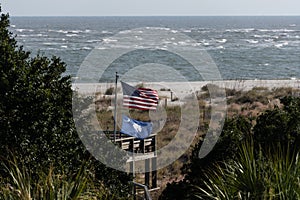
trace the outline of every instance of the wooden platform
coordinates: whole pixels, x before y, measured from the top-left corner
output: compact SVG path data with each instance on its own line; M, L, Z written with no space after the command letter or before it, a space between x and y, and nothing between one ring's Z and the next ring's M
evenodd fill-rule
M114 133L111 131L106 131L104 132L108 138L120 146L123 150L137 153L141 153L146 154L151 152L155 152L156 148L156 135L158 134L152 134L148 137L144 139L140 139L117 132L115 142L114 139Z
M131 156L128 158L127 163L128 163L130 168L130 172L134 173L135 169L135 162L141 161L140 162L144 161L145 171L145 182L144 184L150 189L158 188L157 187L157 166L156 143L156 138L157 134L152 134L148 137L144 139L140 139L117 132L115 136L113 132L114 131L107 131L103 133L105 133L107 137L124 150L126 151L133 152L139 155ZM151 176L151 180L150 182L150 178Z

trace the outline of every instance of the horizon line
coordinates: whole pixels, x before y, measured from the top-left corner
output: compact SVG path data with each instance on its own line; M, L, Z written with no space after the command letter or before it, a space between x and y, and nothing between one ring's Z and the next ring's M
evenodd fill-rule
M287 15L289 14L283 15L11 15L8 13L10 17L300 17L300 15Z

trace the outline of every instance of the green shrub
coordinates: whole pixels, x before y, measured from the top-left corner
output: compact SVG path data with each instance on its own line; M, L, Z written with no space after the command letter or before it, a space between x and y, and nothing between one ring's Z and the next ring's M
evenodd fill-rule
M224 92L226 92L224 88L219 87L218 85L212 84L208 84L204 86L200 89L205 93L199 94L201 95L197 97L200 99L211 97L210 98L222 97L227 94Z
M236 199L299 199L300 195L300 183L299 179L300 175L300 163L298 159L299 155L299 151L290 153L293 155L284 154L286 151L279 146L276 152L274 152L265 157L256 158L253 142L252 140L246 140L241 146L238 151L237 158L229 162L224 163L224 166L217 165L217 167L213 170L208 169L204 174L206 179L204 183L207 187L196 186L195 198L204 199L229 199L227 200Z
M22 161L23 165L14 165L15 163L6 163L7 170L0 169L0 175L1 183L8 175L12 179L3 187L9 189L5 192L10 192L11 187L14 183L14 192L8 195L12 195L16 193L25 199L34 194L33 188L37 189L40 182L51 173L51 179L56 179L59 186L57 192L61 189L66 188L70 192L74 186L80 189L80 186L76 186L77 180L68 180L72 177L75 178L87 158L90 158L90 154L82 143L75 126L74 121L84 124L88 118L73 119L73 114L79 115L93 103L91 98L85 98L79 97L77 93L73 92L71 86L71 77L63 75L66 69L66 65L57 57L48 58L40 55L30 57L30 52L24 51L23 46L19 47L14 37L9 31L9 18L8 14L3 14L0 7L0 97L0 164L6 160L10 160L10 151L13 151L15 156L18 161ZM88 164L93 168L93 176L108 188L111 194L116 194L123 193L119 196L128 196L129 187L128 181L132 180L130 176L126 174L109 168L94 159L90 159ZM72 102L76 105L72 108ZM59 177L63 179L59 183ZM53 165L53 169L48 167ZM80 127L86 129L89 127ZM90 141L97 143L99 141ZM46 191L45 187L42 191Z
M105 95L112 95L114 91L114 87L112 87L108 88L105 92Z
M243 92L240 90L233 89L227 88L225 88L226 94L228 96L237 96L241 94Z
M171 89L167 88L161 88L160 91L171 91Z
M256 125L253 129L255 142L263 148L276 145L279 143L283 146L290 146L295 148L299 148L300 140L300 98L292 97L286 97L280 100L284 105L283 109L278 108L278 107L272 110L267 111L258 117Z

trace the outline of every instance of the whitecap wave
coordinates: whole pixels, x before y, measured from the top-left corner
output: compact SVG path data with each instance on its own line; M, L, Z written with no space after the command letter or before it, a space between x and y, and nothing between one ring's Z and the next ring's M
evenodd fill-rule
M161 30L170 31L171 29L170 28L162 27L146 27L146 29L151 30Z
M270 38L269 39L265 39L264 42L271 43L269 42L274 42L274 39Z
M285 33L290 32L296 32L300 30L286 29L258 29L259 32L271 32L276 33L281 32Z
M61 30L63 29L57 30L49 29L48 32L53 32L66 34L69 32L66 30Z
M94 39L92 40L87 40L87 43L96 43L104 41L102 39L96 40L98 39Z
M43 45L49 46L56 45L55 43L48 42L44 42Z
M48 37L48 35L46 34L39 33L37 34L32 34L24 35L22 36L31 37ZM19 36L21 36L20 34Z
M181 32L187 33L191 33L193 31L190 29L184 29L180 31L183 31Z
M244 29L226 29L225 32L241 33L248 33L254 31L256 31L256 29L252 28L246 28Z
M257 40L246 40L247 42L251 44L256 44L260 42Z
M256 34L252 36L255 38L270 38L274 37L274 36L266 34L262 34L260 35Z
M42 44L46 46L52 46L59 45L63 45L63 44L55 42L43 42Z
M105 31L101 31L102 34L112 34L112 32L104 30Z
M288 45L290 43L286 42L282 42L284 43L277 44L273 45L276 46L274 47L281 48Z
M139 36L135 35L137 36L134 36L136 40L141 40L139 41L143 40L143 38Z
M69 31L68 32L68 33L72 33L77 34L83 32L80 30L71 30Z
M227 41L227 39L217 39L216 42L219 43L226 43Z
M118 42L118 40L110 38L105 38L104 37L103 42L106 43Z
M19 28L21 29L16 29L17 32L34 32L34 30L30 29L25 29Z
M73 33L75 34L66 34L67 37L78 37L80 35Z
M49 48L42 48L42 50L47 50L45 51L50 50L59 51L60 49L52 47L47 47Z
M123 30L125 31L121 31L118 33L123 34L127 34L133 32L130 30Z

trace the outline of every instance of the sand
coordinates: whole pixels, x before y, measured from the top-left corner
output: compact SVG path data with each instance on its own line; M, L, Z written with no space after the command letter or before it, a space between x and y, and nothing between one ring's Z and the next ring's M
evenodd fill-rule
M218 85L219 87L233 89L246 91L251 89L254 87L266 87L270 89L275 88L286 87L290 87L300 89L300 80L296 79L289 80L235 80L213 81L186 82L162 82L142 83L146 87L152 88L158 91L162 95L172 93L169 91L162 91L169 89L178 95L182 94L183 95L201 90L202 87L208 84ZM83 94L92 94L99 93L104 94L107 89L111 87L115 87L113 83L73 83L72 88L78 91ZM121 85L122 84L118 83L118 94L121 90ZM141 83L128 83L134 86Z

